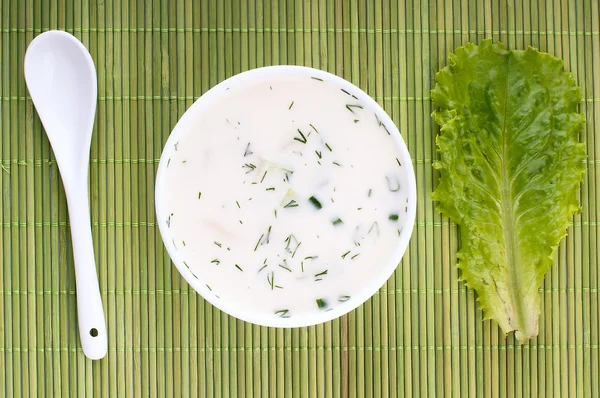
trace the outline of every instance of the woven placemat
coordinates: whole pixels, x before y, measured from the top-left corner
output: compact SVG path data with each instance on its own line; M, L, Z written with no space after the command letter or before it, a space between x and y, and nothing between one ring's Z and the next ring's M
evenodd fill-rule
M428 0L317 0L313 1L241 0L165 0L120 2L116 0L0 0L0 187L0 396L205 397L553 396L597 396L599 388L599 281L598 238L600 141L594 137L600 123L600 45L598 0ZM291 330L260 328L224 315L191 290L171 264L160 238L154 212L154 180L161 149L176 121L198 96L225 78L250 68L275 64L299 64L324 69L354 82L381 103L402 131L414 161L419 195L416 227L408 251L394 276L370 301L343 318L315 327ZM483 321L472 291L459 282L455 256L458 246L458 228L436 212L429 196L438 179L430 164L436 156L429 94L436 72L446 64L449 53L458 46L490 37L504 42L509 49L521 49L531 45L562 58L584 92L581 108L588 120L581 139L587 144L587 170L579 197L584 211L576 216L540 291L542 302L539 337L519 346L511 335L506 338L494 323ZM79 37L90 50L98 70L99 105L91 152L90 183L93 236L109 337L109 354L95 363L84 358L78 338L73 262L65 197L51 149L29 97L23 76L23 58L27 45L38 33L50 29L64 29Z

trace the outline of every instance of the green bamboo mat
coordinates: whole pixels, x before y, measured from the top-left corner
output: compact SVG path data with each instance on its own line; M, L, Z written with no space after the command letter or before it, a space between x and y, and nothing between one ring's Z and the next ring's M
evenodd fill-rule
M120 2L116 0L0 0L0 187L0 396L217 397L541 396L599 396L599 245L600 141L594 136L600 125L600 45L598 0L436 0L317 0L313 1L275 0L165 0ZM413 157L418 184L417 222L409 249L396 273L370 301L341 319L311 328L284 330L257 327L226 316L201 299L180 277L163 249L154 214L154 180L161 149L177 119L197 97L222 80L241 71L270 64L302 64L327 70L352 81L378 100L398 125ZM437 214L429 197L438 176L432 169L436 128L430 117L432 106L429 97L436 71L445 65L449 52L468 41L478 42L490 36L512 48L533 46L562 58L582 88L585 100L580 105L588 120L582 136L589 156L580 198L584 209L575 219L543 286L539 337L521 346L491 323L483 321L473 293L457 281L456 258L459 233L455 225ZM78 338L72 252L64 194L53 155L29 97L23 77L23 53L34 36L47 29L63 29L75 34L90 50L97 66L99 87L98 111L91 152L90 179L93 237L109 335L109 354L102 362L85 360Z

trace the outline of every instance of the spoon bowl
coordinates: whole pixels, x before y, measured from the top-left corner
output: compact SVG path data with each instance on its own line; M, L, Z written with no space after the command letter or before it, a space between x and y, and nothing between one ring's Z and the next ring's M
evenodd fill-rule
M79 332L83 350L86 356L92 359L99 359L105 356L107 349L107 335L95 264L90 221L87 184L89 164L89 155L97 97L97 78L92 58L83 44L70 34L60 31L48 31L36 37L30 44L25 55L24 68L26 83L36 109L52 146L61 175L67 199L72 237L75 267Z

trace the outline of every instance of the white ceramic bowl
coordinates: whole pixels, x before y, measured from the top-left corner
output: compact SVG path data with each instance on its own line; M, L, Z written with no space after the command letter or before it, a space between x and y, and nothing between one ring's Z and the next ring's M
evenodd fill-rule
M155 199L158 224L163 241L174 264L185 279L202 297L221 310L239 319L263 326L280 327L303 327L321 323L340 317L361 305L377 292L394 272L407 248L412 233L416 211L416 184L411 158L402 137L394 123L384 111L370 96L348 81L329 73L311 68L295 66L272 66L247 71L234 76L217 85L204 94L188 109L175 126L165 146L159 163L155 191ZM167 223L164 194L166 181L166 169L168 162L174 152L175 143L179 142L182 133L188 125L194 121L197 114L211 105L217 96L229 87L240 85L265 76L290 75L319 78L336 84L340 87L355 94L357 98L378 114L381 121L387 128L396 142L404 174L400 177L402 186L406 187L407 203L404 224L399 227L401 232L395 249L387 262L379 266L374 276L363 284L361 291L353 292L352 297L343 305L328 311L315 312L308 315L288 318L273 317L271 313L267 314L258 310L253 313L221 300L211 293L205 282L197 278L184 264L180 254L174 245Z

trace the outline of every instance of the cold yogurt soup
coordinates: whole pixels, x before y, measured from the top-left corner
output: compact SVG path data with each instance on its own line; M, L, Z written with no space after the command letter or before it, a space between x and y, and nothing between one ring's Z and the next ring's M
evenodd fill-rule
M323 77L285 73L264 73L226 87L219 86L209 105L204 105L177 126L178 136L164 152L169 154L158 189L161 203L158 220L164 224L163 236L168 235L167 247L205 288L203 293L211 302L239 309L240 313L258 314L269 324L269 316L285 326L285 321L342 307L387 265L395 255L408 212L408 174L413 170L404 165L400 142L391 135L399 132L382 122L382 111L338 83Z

